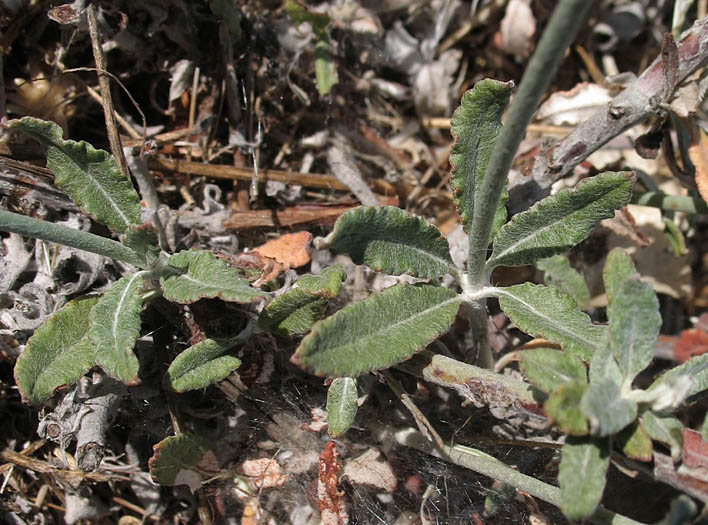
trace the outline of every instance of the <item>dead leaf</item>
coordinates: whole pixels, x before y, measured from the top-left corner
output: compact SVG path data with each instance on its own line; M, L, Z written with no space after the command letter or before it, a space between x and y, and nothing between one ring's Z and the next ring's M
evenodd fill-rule
M278 238L269 241L252 251L258 253L263 256L274 259L286 269L299 267L308 263L310 259L308 248L312 240L312 234L305 231L295 233L285 234Z
M533 47L533 42L532 38L536 29L536 21L530 6L530 0L510 0L507 6L504 17L501 22L500 31L495 35L494 40L495 44L504 52L525 58L529 56Z
M674 347L674 359L680 362L684 362L696 355L702 354L708 351L708 335L704 331L693 328L682 331L678 341Z
M397 483L396 477L389 463L381 456L381 452L376 449L371 448L356 458L350 459L345 463L343 475L347 477L353 485L361 484L371 485L388 493L393 493L396 487Z
M536 119L554 125L575 125L586 119L601 107L606 105L610 102L611 98L607 89L596 84L584 82L567 91L557 92L550 96L541 106L537 112Z
M322 523L326 525L346 525L348 522L348 516L346 508L346 503L343 497L344 493L338 490L338 473L340 469L340 464L335 442L331 441L325 445L325 449L320 455L318 483L317 488L318 504L321 515Z
M708 202L708 138L703 130L699 129L694 120L683 120L684 123L689 131L690 137L690 144L688 148L688 153L692 163L695 167L695 179L698 190L704 201Z
M247 477L252 478L256 488L260 489L263 488L282 487L287 480L287 476L281 473L281 467L275 459L267 458L252 460L246 460L242 465L242 470Z
M682 432L683 441L682 456L682 460L683 466L693 469L699 469L705 474L700 478L706 481L705 476L708 472L708 442L703 440L700 433L692 429L684 428Z

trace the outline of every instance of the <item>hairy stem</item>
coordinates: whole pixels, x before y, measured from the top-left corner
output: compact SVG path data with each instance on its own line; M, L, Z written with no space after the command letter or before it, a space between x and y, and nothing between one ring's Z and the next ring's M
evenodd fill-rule
M145 261L135 252L121 243L103 237L79 230L29 217L11 212L0 210L0 231L5 231L60 244L85 251L98 254L142 268L146 267Z
M476 355L475 364L481 368L490 369L494 368L494 357L492 353L489 341L489 333L487 319L487 310L486 299L481 299L468 304L468 315L475 344Z
M483 286L488 279L485 268L487 249L495 211L506 182L507 175L517 149L524 136L526 128L538 106L538 102L549 86L556 70L567 48L572 42L585 19L586 15L593 3L587 0L561 0L551 18L523 76L519 89L512 103L502 131L489 161L476 203L470 236L468 270L474 286Z

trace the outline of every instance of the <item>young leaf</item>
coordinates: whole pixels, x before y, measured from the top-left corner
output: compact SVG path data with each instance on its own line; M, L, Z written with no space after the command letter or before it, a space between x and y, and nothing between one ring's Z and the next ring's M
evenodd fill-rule
M588 387L586 382L573 381L560 387L550 395L544 404L544 409L547 414L564 433L571 435L586 435L589 429L587 420L581 411L580 407L580 403L585 392Z
M612 301L620 286L628 279L637 273L636 269L630 257L624 249L620 248L614 248L608 255L603 270L603 279L608 301Z
M688 393L689 398L697 395L708 389L708 354L703 354L692 358L688 361L680 365L669 370L652 383L648 390L651 391L663 384L673 385L678 384L678 376L685 375L691 378L693 383Z
M546 284L554 286L562 291L566 293L574 299L581 310L587 309L590 299L590 293L584 278L578 271L571 267L567 257L560 255L555 256L537 261L536 266L545 273L544 279Z
M623 376L618 364L616 362L608 341L604 340L597 348L590 361L589 372L590 382L595 383L603 379L609 379L619 386L623 381Z
M100 299L91 311L89 318L89 336L95 350L95 361L108 375L129 385L137 384L139 363L137 357L133 352L133 348L139 336L140 326L141 299L139 295L143 285L142 273L138 273L124 277L117 281Z
M399 284L343 309L326 319L317 323L301 343L291 361L316 375L338 377L356 377L364 373L389 367L408 359L442 334L448 331L457 313L461 300L455 293L446 288L433 285L417 285Z
M653 456L653 446L650 436L638 422L635 421L615 436L618 445L624 454L630 458L645 462L651 461Z
M338 76L335 62L332 56L332 50L327 38L323 38L316 43L314 53L316 81L319 94L323 96L329 94L333 86L338 83Z
M621 396L619 385L610 379L604 378L596 382L591 382L582 399L580 406L583 413L590 423L590 433L601 437L613 435L623 429L636 419L638 410L636 402Z
M451 130L454 142L450 155L453 176L452 183L455 193L455 203L465 231L469 233L474 213L475 200L485 173L488 162L502 127L501 118L507 105L514 86L512 82L504 82L488 79L483 79L475 84L473 88L463 94L460 105L453 115ZM491 238L506 219L506 211L504 205L506 198L506 191L496 209Z
M220 298L225 301L243 303L252 302L267 295L267 293L251 287L246 279L240 276L237 271L228 267L224 261L216 258L209 251L183 251L171 256L168 260L168 265L179 273L160 278L164 296L169 300L183 304L192 303L203 298Z
M587 383L587 371L583 361L573 354L548 348L540 348L522 351L519 364L525 376L536 386L545 393L549 394L574 380L583 383Z
M488 272L499 265L512 266L531 264L540 259L566 252L585 238L601 219L613 217L614 211L629 203L633 181L632 172L608 172L584 180L572 190L565 189L540 201L524 212L517 214L503 226L495 238L491 257L487 262Z
M631 382L637 374L649 365L652 361L654 348L662 322L657 297L651 286L637 279L629 278L613 293L613 297L608 306L607 313L609 321L609 340L612 351L626 381Z
M231 340L219 341L212 339L206 339L184 350L173 360L165 374L165 383L171 390L181 393L186 391L204 388L223 379L240 366L240 360L234 356L224 354L238 344L244 341L238 337Z
M86 213L116 232L123 233L132 225L140 224L140 207L138 195L131 183L118 169L114 159L108 152L96 149L84 141L63 140L63 130L57 124L30 117L10 121L9 127L33 138L42 144L47 156L47 167L55 174L55 184L68 193L76 204Z
M336 254L348 254L356 264L365 264L375 270L397 275L406 273L423 278L439 277L447 273L457 276L458 270L451 260L449 244L436 227L426 222L423 218L414 216L396 207L361 207L344 213L338 219L332 232L325 238L315 239L315 248L320 249L329 249Z
M165 438L153 447L154 453L149 462L149 470L152 478L156 483L167 486L188 485L192 491L199 489L203 478L213 475L217 469L217 464L215 456L206 440L194 434L185 433Z
M88 338L89 312L98 300L95 296L71 301L49 318L34 334L28 341L23 351L18 358L14 370L15 380L24 402L37 404L52 396L57 388L74 383L94 366L94 350Z
M333 380L328 390L327 399L327 420L329 424L328 434L335 437L343 435L349 429L355 418L357 410L357 392L356 379L348 377L341 377Z
M682 436L683 426L677 418L670 416L660 416L651 411L646 411L640 418L640 424L642 427L652 439L661 443L669 447L671 452L672 460L677 461L681 455L682 446L683 440Z
M321 318L326 308L328 300L336 296L339 292L342 282L346 277L344 270L337 264L323 270L321 275L302 275L294 287L272 300L263 310L259 318L259 324L265 329L284 335L293 335L307 333L315 322Z
M498 289L501 308L519 329L537 337L543 337L552 342L559 343L563 348L576 354L584 360L589 361L593 353L601 343L605 332L605 327L593 325L588 316L578 310L574 300L556 288L526 283Z
M601 501L606 481L606 474L609 466L610 452L609 440L585 437L581 438L568 437L562 448L562 457L559 467L558 479L561 491L561 509L566 517L572 520L579 520L591 516Z

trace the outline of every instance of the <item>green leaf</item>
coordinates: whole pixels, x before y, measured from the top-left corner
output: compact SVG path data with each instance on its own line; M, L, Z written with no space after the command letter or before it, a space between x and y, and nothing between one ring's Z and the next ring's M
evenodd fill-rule
M158 260L160 251L157 234L153 228L149 227L147 222L145 225L135 226L130 226L123 236L122 243L135 252L142 258L145 263L146 267L153 267Z
M167 486L188 485L193 491L199 489L203 478L213 476L216 472L216 459L207 441L196 435L187 433L183 433L164 439L154 446L154 455L149 461L149 468L152 479L158 484Z
M555 288L526 283L497 289L501 308L519 329L536 337L543 337L552 342L560 344L563 348L576 354L584 360L589 361L593 353L601 343L606 330L605 327L593 325L589 317L578 309L574 299Z
M706 413L700 430L702 439L705 441L708 441L708 413Z
M316 321L320 320L324 313L329 299L335 297L339 292L342 281L347 277L344 271L338 264L324 270L320 276L312 275L302 275L295 286L282 295L275 298L263 309L259 318L259 324L265 329L284 335L293 335L307 333Z
M329 424L328 434L332 436L337 437L343 435L349 428L352 424L355 418L357 410L357 390L356 379L349 377L341 377L333 380L328 390L327 399L327 420Z
M585 382L574 381L560 387L550 395L544 404L544 409L547 414L564 433L571 435L586 435L589 429L587 420L580 409L580 404L583 396L588 386Z
M629 278L615 292L608 306L607 313L609 321L609 340L611 349L626 381L631 382L636 376L640 372L650 364L653 358L653 352L662 322L657 297L651 286L635 278Z
M331 47L327 39L321 39L316 43L314 53L315 69L316 81L319 94L322 96L329 94L333 86L339 82L335 61L333 60Z
M653 456L653 447L651 439L649 435L639 423L636 421L630 425L619 433L615 438L619 447L626 456L630 458L645 462L651 461Z
M204 388L229 376L241 363L237 357L225 354L232 348L244 342L245 338L238 337L233 339L219 341L212 339L206 339L184 350L173 360L165 374L165 383L172 390L176 392L182 392Z
M568 437L562 448L562 457L559 467L558 479L561 492L561 509L566 517L572 520L579 520L591 516L601 501L606 481L606 474L609 466L610 452L609 440L585 437L581 438Z
M517 214L503 226L495 238L491 257L487 262L488 271L500 265L513 266L532 264L540 259L566 252L585 238L602 219L613 217L615 210L625 206L630 201L633 176L631 172L608 172L584 180L573 189L565 189L540 201L524 212Z
M640 418L640 424L653 441L657 441L669 447L671 452L672 459L676 461L680 458L682 449L683 439L682 434L683 430L683 426L677 418L670 416L660 416L651 411L646 411Z
M540 348L522 351L519 364L526 377L536 386L545 393L549 394L561 387L575 380L581 383L587 383L587 371L583 361L573 354L548 348Z
M126 276L115 282L93 308L89 317L89 336L94 347L96 363L111 377L130 385L137 384L139 363L133 348L139 336L140 326L140 314L142 307L140 294L143 284L143 274L139 272L131 276Z
M648 390L653 390L661 385L665 383L670 386L677 383L678 376L685 375L691 378L693 382L688 394L689 398L702 393L708 389L708 354L704 354L694 357L682 364L669 370L652 383Z
M40 327L28 341L23 351L18 358L14 370L15 380L24 402L37 404L51 397L57 388L74 383L94 366L93 348L87 336L89 313L97 301L97 297L87 297L71 301L54 314Z
M343 309L326 319L317 323L309 334L302 341L292 359L294 363L316 375L339 377L356 377L364 373L389 367L408 359L449 329L457 313L461 300L455 293L446 288L433 285L417 285L399 284Z
M286 12L296 27L305 22L311 23L314 35L318 38L323 38L327 36L326 29L330 21L329 16L325 13L317 13L310 11L301 1L287 0L286 5Z
M591 382L583 397L580 405L583 413L587 418L590 424L590 433L601 437L609 436L618 432L627 426L636 419L638 411L637 403L632 400L621 396L620 386L610 379L603 378L596 382Z
M681 257L688 253L685 238L681 230L677 226L673 219L662 217L665 228L663 236L668 246L671 250L674 256Z
M488 162L502 128L501 119L514 87L513 82L502 82L490 79L484 79L476 83L474 87L463 94L460 105L453 114L451 132L454 142L449 158L453 176L452 183L455 193L455 203L465 231L470 232L478 192L485 174ZM506 199L506 190L496 208L491 238L506 219L506 211L504 206Z
M138 195L131 183L119 170L113 158L108 152L96 149L84 141L63 140L63 130L57 124L30 117L25 118L10 121L9 128L22 132L41 143L47 154L47 167L55 174L55 184L68 193L74 202L86 213L115 232L124 233L129 226L140 223L140 207Z
M449 244L436 227L427 223L423 218L414 216L396 207L366 207L362 206L341 214L330 236L315 239L315 248L320 249L329 249L336 254L344 253L350 256L355 264L365 264L375 270L397 275L406 273L423 278L439 277L447 273L458 276L458 270L453 263L450 254Z
M178 273L160 279L164 295L168 300L184 304L191 303L203 298L213 298L217 297L229 302L248 303L268 295L266 293L251 287L246 279L240 276L237 271L228 267L225 262L206 251L190 251L177 252L168 259L168 265Z
M590 293L584 278L578 271L571 267L568 258L562 255L555 255L555 256L537 261L536 266L545 273L544 279L547 285L552 285L564 292L574 299L581 310L587 309L590 299Z
M610 251L607 257L603 270L603 279L608 301L612 301L615 295L623 283L632 276L637 275L636 269L630 257L624 249L620 248L615 248Z
M590 362L589 371L590 382L594 383L605 378L612 380L616 384L620 385L623 381L623 375L616 361L609 345L609 341L604 340L597 348Z

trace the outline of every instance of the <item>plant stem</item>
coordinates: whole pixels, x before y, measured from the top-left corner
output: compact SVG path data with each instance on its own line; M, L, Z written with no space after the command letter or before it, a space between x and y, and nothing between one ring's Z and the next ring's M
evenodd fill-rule
M646 192L635 194L632 199L633 204L656 207L666 211L678 211L693 214L708 214L708 205L702 199L689 196L675 195L670 195L660 192Z
M60 244L85 251L101 255L133 265L140 268L146 268L145 261L135 252L121 243L96 235L64 226L6 211L0 209L0 231L5 231Z
M549 86L556 70L567 48L571 44L584 21L587 13L594 2L586 0L560 0L550 20L522 78L519 89L512 103L502 131L489 161L476 203L470 235L468 270L473 285L482 286L487 283L488 277L485 268L487 250L494 214L507 178L508 172L519 145L524 136L526 128L538 106L538 102Z

